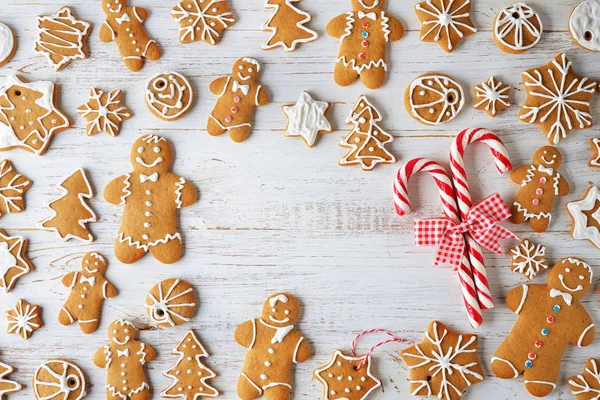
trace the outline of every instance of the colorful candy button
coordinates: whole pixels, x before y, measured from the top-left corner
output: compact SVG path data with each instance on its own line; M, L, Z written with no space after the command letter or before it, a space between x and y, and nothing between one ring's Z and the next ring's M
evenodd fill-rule
M528 368L531 368L533 364L532 361L528 360L525 362L525 366Z
M539 205L539 199L535 198L532 200L533 205L537 205L535 206Z
M363 38L367 38L369 35L369 33L367 32L362 32L361 35Z
M542 346L542 342L538 340L534 342L534 344L536 348L540 348Z
M369 23L367 22L363 22L362 27L365 29L369 27Z
M233 118L231 116L227 116L225 119L225 121L229 123L232 122Z
M236 113L239 111L238 107L235 106L231 108L231 112Z
M537 195L541 195L543 194L543 190L541 188L537 188L539 189L536 189L536 193Z
M365 53L361 53L358 55L359 59L363 60L366 59L366 55Z
M361 44L363 48L367 48L369 46L369 42L365 40L364 42L363 40Z
M560 305L554 305L553 308L554 311L556 312L560 311L561 308Z
M238 103L242 100L241 99L239 96L235 96L233 100L234 100L234 102Z
M547 322L551 324L554 322L555 322L555 318L552 316L548 316L547 318Z
M541 184L545 184L547 181L548 180L544 177L541 177L539 181Z
M531 360L535 360L537 357L538 356L534 353L532 352L528 354L528 358Z
M545 328L543 328L541 332L541 334L545 336L549 334L549 330Z

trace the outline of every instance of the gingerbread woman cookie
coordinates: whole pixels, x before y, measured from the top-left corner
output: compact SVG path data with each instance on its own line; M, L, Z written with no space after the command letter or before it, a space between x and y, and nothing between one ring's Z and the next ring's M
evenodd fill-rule
M69 297L64 304L59 314L58 319L62 325L70 325L77 321L82 332L88 334L95 332L99 323L99 315L101 311L103 300L112 298L117 295L117 289L104 276L107 266L107 264L103 256L96 252L88 252L83 258L81 264L82 268L81 272L72 272L65 275L62 279L63 285L71 289Z
M300 315L300 305L293 295L278 293L268 298L264 304L261 318L250 320L238 326L235 332L235 341L248 349L244 366L238 382L237 391L239 397L245 400L254 400L264 393L266 400L288 400L291 396L291 371L292 363L300 363L305 361L310 357L311 351L309 345L299 331L293 328Z
M551 393L555 387L560 373L560 362L569 343L582 347L590 345L593 341L595 334L594 324L589 314L580 302L591 288L593 275L590 266L582 260L574 258L566 258L557 262L549 273L546 285L525 285L511 290L506 297L506 303L509 309L519 316L511 332L498 349L492 359L492 370L496 376L505 379L511 379L523 374L526 388L533 396L542 397Z
M362 83L369 89L376 89L382 86L385 80L387 70L386 57L386 43L400 40L404 34L404 28L401 22L395 17L384 12L385 0L351 0L353 10L338 16L329 22L326 29L329 35L340 39L340 48L334 71L334 78L336 83L341 86L348 86L360 77Z
M512 171L510 177L513 182L519 184L520 188L511 207L512 215L509 220L515 224L520 224L528 220L534 232L545 232L551 221L551 214L555 196L566 196L570 190L568 182L557 170L562 161L561 153L555 148L551 146L545 146L536 151L533 157L532 164L527 166L522 166Z
M256 81L260 73L261 66L256 60L246 57L235 61L231 76L220 77L212 82L210 86L211 92L219 97L208 121L207 130L210 135L215 136L228 132L231 139L237 142L244 142L248 137L251 130L251 121L254 107L263 106L269 103L269 98L267 93L260 84Z
M148 12L145 8L127 6L127 0L102 0L102 7L107 17L101 27L99 37L102 42L108 42L115 41L124 63L128 69L134 72L139 71L143 66L145 58L149 60L158 60L161 55L160 50L156 42L149 37L144 28L143 23L148 18Z
M115 179L107 185L104 191L104 197L110 204L124 206L123 218L115 244L115 255L121 262L129 264L138 260L148 251L158 260L168 265L179 260L182 254L182 245L181 236L177 229L177 209L189 206L197 201L197 192L191 183L169 171L173 158L171 146L167 140L157 135L147 135L137 139L132 148L130 159L134 170Z
M93 357L94 365L107 370L106 396L108 400L146 400L150 399L149 388L143 365L155 358L156 352L151 346L136 340L137 329L130 323L123 320L116 320L109 325L108 332L109 343L98 349Z

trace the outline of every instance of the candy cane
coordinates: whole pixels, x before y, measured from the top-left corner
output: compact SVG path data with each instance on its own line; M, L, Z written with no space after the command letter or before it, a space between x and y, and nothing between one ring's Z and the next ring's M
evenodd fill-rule
M424 158L415 158L407 163L398 171L397 178L394 185L394 200L397 212L401 217L410 214L411 208L408 196L407 186L410 179L414 174L421 172L427 172L433 177L438 187L440 196L442 202L444 215L456 222L460 222L452 181L443 167L435 161ZM483 321L480 304L479 303L475 283L473 279L471 266L465 252L461 261L461 266L457 272L461 286L463 298L471 326L475 328L479 327Z
M467 146L472 143L477 142L485 143L491 150L497 171L501 174L512 169L507 149L499 137L490 131L482 128L464 130L457 136L451 147L450 160L451 171L461 218L465 219L472 206L472 201L463 158ZM483 254L480 245L472 239L471 234L465 234L468 252L480 304L483 310L495 307L494 306L485 269Z

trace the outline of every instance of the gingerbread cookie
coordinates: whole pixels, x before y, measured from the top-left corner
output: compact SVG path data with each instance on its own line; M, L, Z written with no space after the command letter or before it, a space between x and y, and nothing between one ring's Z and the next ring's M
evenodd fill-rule
M78 20L74 17L71 9L65 6L58 10L54 15L48 16L41 16L37 18L37 36L34 46L34 51L45 56L56 72L65 67L74 60L87 58L87 39L91 29L91 24L84 21Z
M227 0L182 0L171 10L171 14L180 25L179 32L179 39L181 43L186 44L202 40L207 43L214 45L220 40L221 33L236 22L236 18L230 9Z
M254 107L263 106L269 103L268 95L261 85L256 81L260 73L261 66L256 60L244 57L235 62L231 76L224 76L213 81L210 86L211 92L219 97L208 121L207 130L210 135L215 136L228 132L231 139L238 143L246 140L250 133L252 116Z
M552 212L555 196L566 196L570 190L568 182L558 171L562 161L561 153L552 146L544 146L536 151L533 157L532 164L517 168L512 171L510 177L513 182L519 184L520 188L511 207L511 216L508 220L516 225L528 221L535 232L545 232L551 222Z
M600 190L595 186L590 186L587 190L583 198L580 200L569 202L566 207L572 221L571 236L577 240L588 240L595 246L600 249Z
M288 120L288 124L284 135L287 137L296 137L300 136L309 147L313 147L316 141L318 134L334 132L326 116L330 106L328 102L314 100L307 92L303 92L298 100L296 104L286 104L282 106L283 111Z
M511 249L512 261L511 271L523 274L527 279L531 279L536 276L539 272L546 270L549 267L545 258L546 252L546 247L542 245L533 243L528 239L523 239L516 247Z
M149 251L159 261L168 264L178 261L182 254L182 243L181 236L177 229L177 210L194 204L197 199L196 189L185 179L169 171L173 158L171 146L167 140L157 135L146 135L137 139L132 147L130 159L134 170L111 181L104 190L104 199L111 204L124 206L123 218L115 243L115 254L118 260L127 264L135 262Z
M148 108L155 116L163 120L170 121L176 120L184 116L190 109L194 99L194 95L192 87L188 80L181 74L174 72L166 72L155 75L147 82L145 94L145 101Z
M595 329L591 317L580 302L591 288L593 275L590 266L581 260L573 258L559 260L550 271L545 285L525 285L511 290L506 297L507 307L518 315L518 319L509 335L500 346L492 359L492 370L497 377L504 379L511 379L523 374L526 388L533 396L542 397L551 393L556 386L560 370L560 362L569 342L580 347L588 346L594 341Z
M386 61L387 43L400 40L404 34L404 28L401 22L394 16L387 14L384 10L386 0L351 0L352 11L338 16L329 22L326 29L329 35L340 40L340 47L334 71L334 78L336 83L341 86L348 86L360 77L361 82L369 89L377 89L383 85L388 67Z
M17 47L15 38L13 33L11 29L4 23L0 22L0 68L6 64L11 60L15 53Z
M14 381L7 379L6 376L10 374L14 371L14 368L4 363L0 362L0 400L6 400L6 396L7 396L21 390L23 388L22 385Z
M560 53L545 66L528 70L523 73L523 80L527 94L527 98L519 113L519 118L526 122L539 125L551 144L556 144L575 129L587 129L592 127L592 116L590 112L590 101L597 88L598 84L585 77L581 77L575 73L570 62L564 53Z
M91 136L101 132L105 132L115 138L119 133L122 122L131 118L132 114L123 103L123 92L119 89L106 93L93 87L90 91L89 102L79 107L77 111L86 121L86 135Z
M86 226L87 223L97 221L97 217L86 201L92 198L95 195L83 168L79 168L72 174L59 184L58 187L62 192L62 196L45 205L52 213L49 217L42 221L39 225L43 229L55 232L60 240L65 241L72 239L76 239L85 243L91 243L95 239Z
M353 128L347 136L340 142L340 146L346 148L350 148L347 154L339 161L339 165L343 166L352 165L360 165L364 171L372 170L378 163L388 164L392 164L396 162L395 156L385 148L385 145L393 141L393 136L382 129L377 123L383 119L380 113L369 101L366 96L362 95L355 104L350 115L346 120L346 124L352 124Z
M111 323L108 329L108 335L109 343L98 349L93 356L93 361L96 366L107 369L107 376L106 393L107 399L147 400L150 398L148 382L144 370L144 365L155 358L155 350L149 345L136 340L137 331L133 324L120 319Z
M26 340L31 336L33 332L41 328L43 324L40 314L41 314L41 308L37 305L32 305L20 298L13 309L5 312L7 323L7 332L11 334L17 334Z
M414 119L426 125L438 125L453 120L463 108L465 100L463 89L458 82L446 75L434 73L426 73L413 80L405 92L404 101L405 108Z
M216 373L204 365L200 360L203 357L208 357L209 355L200 342L192 330L190 329L171 354L179 356L177 361L173 367L162 374L164 376L173 380L172 384L168 388L161 392L161 397L166 398L180 398L188 400L195 400L205 397L214 398L220 395L219 391L206 382L209 379L216 377Z
M421 343L409 347L401 351L400 355L403 361L408 365L410 376L410 391L413 396L429 396L434 395L443 400L455 400L460 399L465 389L484 380L484 374L477 357L478 343L478 335L456 334L439 321L432 321L429 326L425 338Z
M81 264L81 272L72 272L63 276L62 281L63 285L71 289L70 293L59 314L58 321L63 325L70 325L77 321L82 332L88 334L95 332L99 323L99 315L101 311L103 300L112 298L117 295L117 289L104 276L107 266L107 264L103 256L96 252L88 252L83 258Z
M3 288L6 293L10 292L14 286L18 278L30 272L33 267L26 255L28 243L27 240L19 236L12 237L7 235L4 231L0 230L0 288Z
M509 95L511 89L509 85L504 84L496 79L494 76L490 76L487 81L475 86L474 91L475 98L474 103L474 108L478 110L483 110L487 112L490 117L495 117L499 111L510 108L510 102Z
M20 148L38 155L44 155L53 136L69 128L70 122L66 116L54 105L55 90L56 91L54 83L47 81L41 81L29 82L15 75L8 75L4 85L0 90L0 151L9 150L15 148Z
M572 377L568 379L568 384L572 394L579 400L591 400L598 399L600 395L600 371L598 367L598 361L592 358L590 358L586 364L583 374Z
M0 216L9 213L19 213L23 211L25 207L24 195L33 182L23 175L17 172L9 160L2 160L0 163Z
M271 11L272 14L268 21L262 26L262 30L270 32L270 36L261 47L264 50L270 50L279 46L283 47L286 52L290 52L295 50L298 44L311 42L318 38L318 33L304 26L313 19L311 15L299 9L292 4L301 0L266 0L265 5L265 9Z
M593 158L589 161L588 165L591 167L596 168L600 168L600 138L594 138L589 140L589 142L594 152L594 154Z
M421 23L420 37L421 41L428 42L435 42L445 51L449 53L453 51L460 40L477 32L470 16L471 0L428 0L415 5L415 11Z
M494 36L496 44L502 51L512 54L518 54L526 51L532 48L540 41L543 30L543 25L540 17L534 9L526 4L521 2L517 2L502 9L495 19L494 28Z
M102 42L108 42L115 41L122 59L126 67L133 72L139 71L143 67L144 59L153 60L158 60L161 55L160 49L154 40L152 40L146 32L143 23L148 18L148 11L140 7L132 7L127 5L127 0L102 0L102 6L103 10L106 15L106 19L103 23L100 30L99 37Z
M196 297L193 288L188 282L178 279L168 279L162 281L151 289L146 296L146 310L153 323L161 327L173 327L188 322L195 311L196 305Z
M261 318L253 319L242 324L237 327L234 335L236 342L248 350L242 372L238 381L237 390L238 396L243 399L250 400L256 399L264 393L266 399L286 400L290 398L292 390L291 381L291 373L292 363L302 363L310 357L311 351L309 345L299 331L294 328L300 314L300 305L294 296L284 293L278 293L268 298L264 304Z
M34 374L33 383L33 392L37 400L48 400L52 399L61 400L78 400L83 399L86 395L86 380L83 371L75 364L69 361L62 359L56 359L47 361L40 365Z
M575 6L571 13L569 21L569 30L575 42L582 48L592 51L600 51L600 0L584 0Z

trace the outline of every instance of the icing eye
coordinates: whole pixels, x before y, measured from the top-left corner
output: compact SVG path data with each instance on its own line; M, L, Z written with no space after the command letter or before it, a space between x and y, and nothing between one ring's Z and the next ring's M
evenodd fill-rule
M271 311L274 313L277 311L276 308L272 308Z
M553 155L553 158L557 158L557 155Z
M285 310L284 314L285 313L287 315L291 314L290 313L290 311L289 310Z
M117 330L113 330L112 334L113 332L113 334L117 334Z
M137 150L139 154L142 154L144 151L144 146L143 148L142 146L137 149Z
M544 154L547 154L547 151L544 151Z
M565 270L567 273L571 272L571 269L570 268L566 268Z
M159 153L161 151L160 147L157 146L153 148L153 150L155 153Z
M125 333L129 333L129 329L125 329L124 331Z
M85 264L89 264L89 260L84 261L87 263Z
M243 70L244 68L241 64L239 67L240 70Z
M579 278L580 280L584 280L585 279L583 275L580 275Z
M253 68L248 68L248 72L251 73L255 72L254 71Z
M95 266L98 266L100 264L97 262L95 262Z

